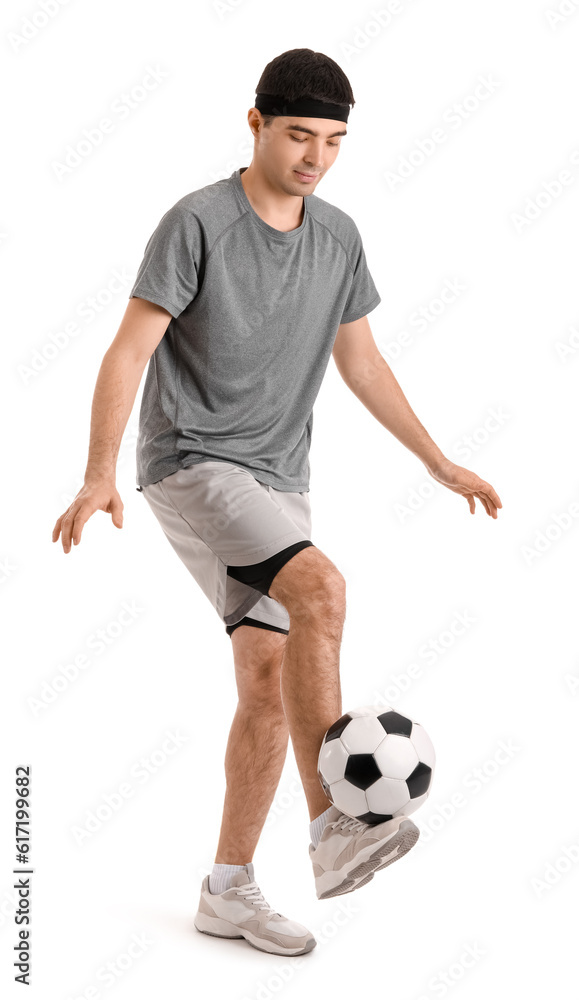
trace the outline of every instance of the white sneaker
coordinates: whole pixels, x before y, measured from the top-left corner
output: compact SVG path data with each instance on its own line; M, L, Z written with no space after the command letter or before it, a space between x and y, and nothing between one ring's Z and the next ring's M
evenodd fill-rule
M414 846L419 836L419 830L409 818L403 815L379 824L370 825L350 817L332 805L328 820L316 848L310 843L309 850L314 872L317 898L323 899L355 890L371 880L375 871L384 868L404 855Z
M249 863L233 876L230 888L221 893L214 894L209 891L209 874L203 880L198 911L194 919L194 924L197 930L208 935L232 939L244 938L251 945L259 950L278 955L290 956L303 954L312 950L317 943L311 932L304 926L288 919L271 908L264 898L254 878L254 863Z

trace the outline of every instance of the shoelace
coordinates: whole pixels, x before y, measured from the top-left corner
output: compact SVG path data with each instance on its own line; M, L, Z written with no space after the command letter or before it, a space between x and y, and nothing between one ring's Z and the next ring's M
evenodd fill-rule
M339 818L330 824L333 828L338 827L342 829L347 829L353 832L359 832L365 830L369 825L352 817L347 816L346 814L342 814Z
M254 881L242 886L238 887L237 894L242 895L249 900L260 909L265 909L271 914L275 914L276 912L264 898L256 882Z

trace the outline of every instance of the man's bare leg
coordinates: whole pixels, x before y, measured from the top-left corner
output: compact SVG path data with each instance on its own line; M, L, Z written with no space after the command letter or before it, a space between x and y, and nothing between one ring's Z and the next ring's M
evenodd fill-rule
M288 637L284 634L249 625L241 625L231 636L239 701L230 732L225 756L226 790L221 828L215 864L246 864L251 861L280 779L287 753L289 733L281 699L280 675L283 652Z
M281 603L289 612L290 624L281 668L281 695L294 751L309 808L310 821L333 805L323 791L317 772L317 762L324 733L342 714L339 657L346 610L345 580L335 565L315 546L309 546L296 553L276 574L269 589L269 596Z

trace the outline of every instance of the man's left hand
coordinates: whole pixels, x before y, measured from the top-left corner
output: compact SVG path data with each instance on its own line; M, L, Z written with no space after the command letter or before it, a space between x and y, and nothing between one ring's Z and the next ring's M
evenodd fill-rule
M502 502L492 485L480 478L477 474L446 459L434 468L428 468L429 473L434 479L453 491L465 497L469 505L471 514L475 514L475 496L482 503L488 515L497 518L497 508L502 508Z

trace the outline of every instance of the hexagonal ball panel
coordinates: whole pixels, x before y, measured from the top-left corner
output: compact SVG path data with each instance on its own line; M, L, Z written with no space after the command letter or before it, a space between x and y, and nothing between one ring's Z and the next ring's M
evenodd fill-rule
M384 731L376 716L368 716L353 718L342 733L340 739L350 754L372 754L384 738Z
M365 792L353 785L345 778L331 785L332 799L337 808L350 816L355 817L368 811L368 806Z
M375 759L382 775L386 777L405 780L410 776L420 761L411 739L404 736L396 735L386 735L374 753Z
M404 809L404 813L408 815L416 811L427 799L429 795L429 792L427 792L415 798L411 798L408 803Z
M344 777L346 766L348 759L348 753L340 739L322 743L318 759L318 772L321 772L328 784L339 780Z
M435 764L436 759L434 747L431 740L423 726L414 722L410 739L417 751L419 760L433 769Z
M408 787L404 780L382 777L366 790L366 798L371 811L377 814L388 814L393 816L402 810L410 802Z

